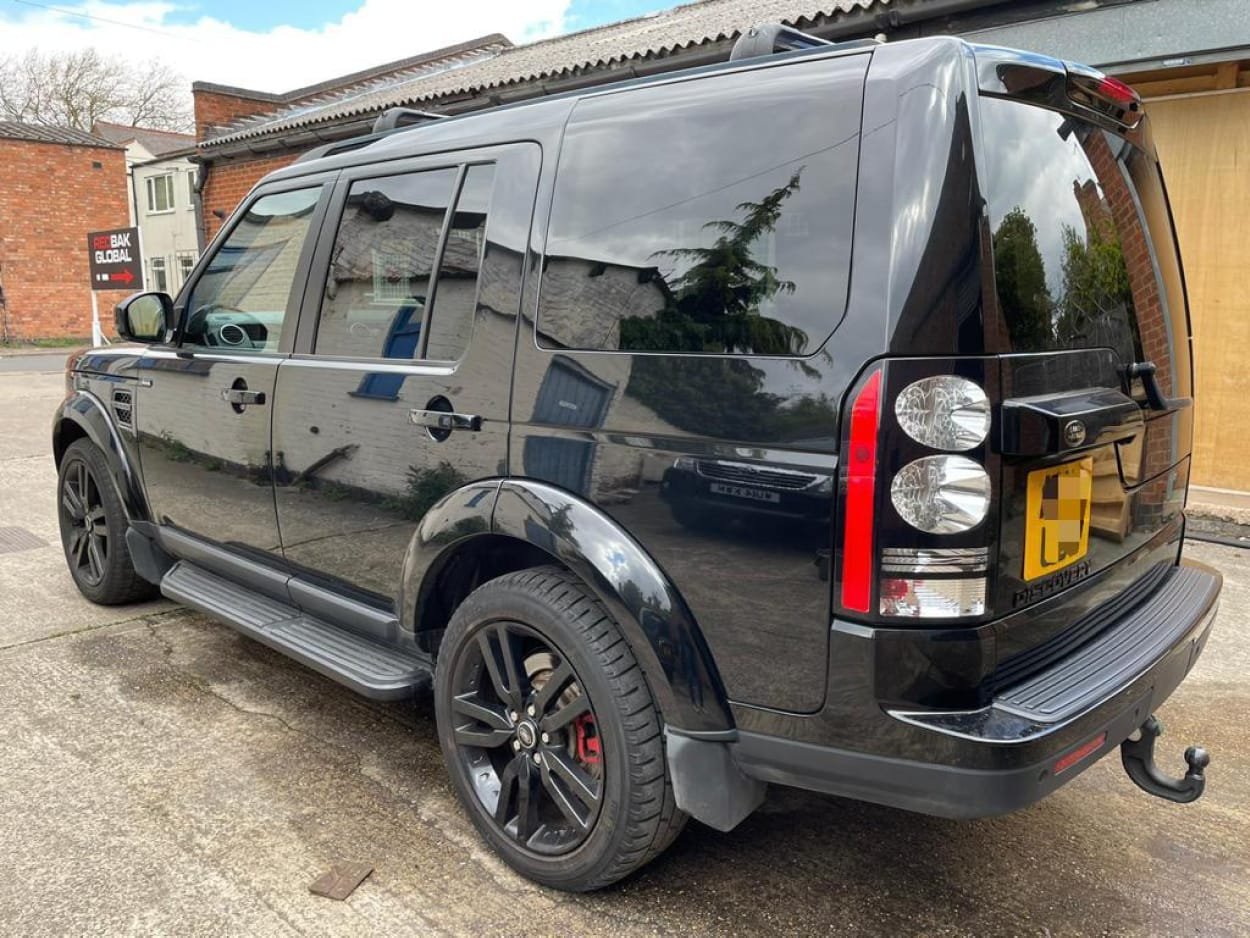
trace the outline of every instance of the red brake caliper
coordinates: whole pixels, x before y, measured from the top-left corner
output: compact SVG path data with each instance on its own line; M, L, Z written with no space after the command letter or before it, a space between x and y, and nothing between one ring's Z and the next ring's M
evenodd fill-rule
M587 712L574 720L574 725L576 744L576 755L579 761L588 766L597 765L601 763L601 746L593 716Z

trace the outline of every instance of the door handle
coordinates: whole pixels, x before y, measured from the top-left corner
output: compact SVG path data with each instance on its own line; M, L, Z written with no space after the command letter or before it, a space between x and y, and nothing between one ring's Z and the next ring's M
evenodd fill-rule
M266 401L266 395L264 391L255 391L244 388L229 388L220 390L222 400L236 407L252 405L264 405Z
M482 418L478 415L465 414L438 410L426 410L414 409L409 412L409 420L414 425L433 430L449 432L453 430L480 431L482 427Z

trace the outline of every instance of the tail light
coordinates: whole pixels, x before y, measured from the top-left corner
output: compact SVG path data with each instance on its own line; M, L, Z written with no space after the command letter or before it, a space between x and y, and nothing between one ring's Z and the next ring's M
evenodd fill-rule
M1134 127L1141 119L1141 101L1139 96L1130 86L1119 80L1105 75L1095 70L1067 63L1068 76L1067 87L1068 98L1075 103L1099 112L1128 127Z
M997 457L990 450L991 400L986 388L996 387L996 365L989 359L949 361L895 359L875 366L854 390L845 423L839 541L840 559L839 595L841 609L850 615L895 621L903 619L964 619L987 615L994 508L993 478L997 478Z

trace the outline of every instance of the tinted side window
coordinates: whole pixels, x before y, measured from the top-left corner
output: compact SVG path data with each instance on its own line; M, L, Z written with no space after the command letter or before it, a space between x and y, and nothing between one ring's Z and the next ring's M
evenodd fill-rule
M202 347L272 351L277 349L300 257L308 233L310 221L322 190L320 186L262 196L253 203L214 255L187 298L183 345Z
M418 357L420 337L432 288L437 252L458 170L453 168L357 181L351 185L333 249L314 349L320 354L356 357L411 359Z
M467 348L472 330L477 299L477 289L484 251L487 213L494 179L494 165L475 165L467 168L452 218L439 267L435 305L429 327L428 343L424 357L435 360L457 360Z
M539 343L550 348L798 355L814 352L828 337L844 312L848 283L865 56L835 62L819 61L685 81L586 99L576 106L562 147L548 233L538 321Z

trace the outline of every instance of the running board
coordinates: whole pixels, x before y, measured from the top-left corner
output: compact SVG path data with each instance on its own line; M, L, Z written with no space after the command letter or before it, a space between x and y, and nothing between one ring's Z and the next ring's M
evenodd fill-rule
M164 575L159 586L163 595L228 624L241 633L284 654L371 699L389 700L409 697L432 683L432 663L425 655L390 647L310 616L298 609L181 560Z

